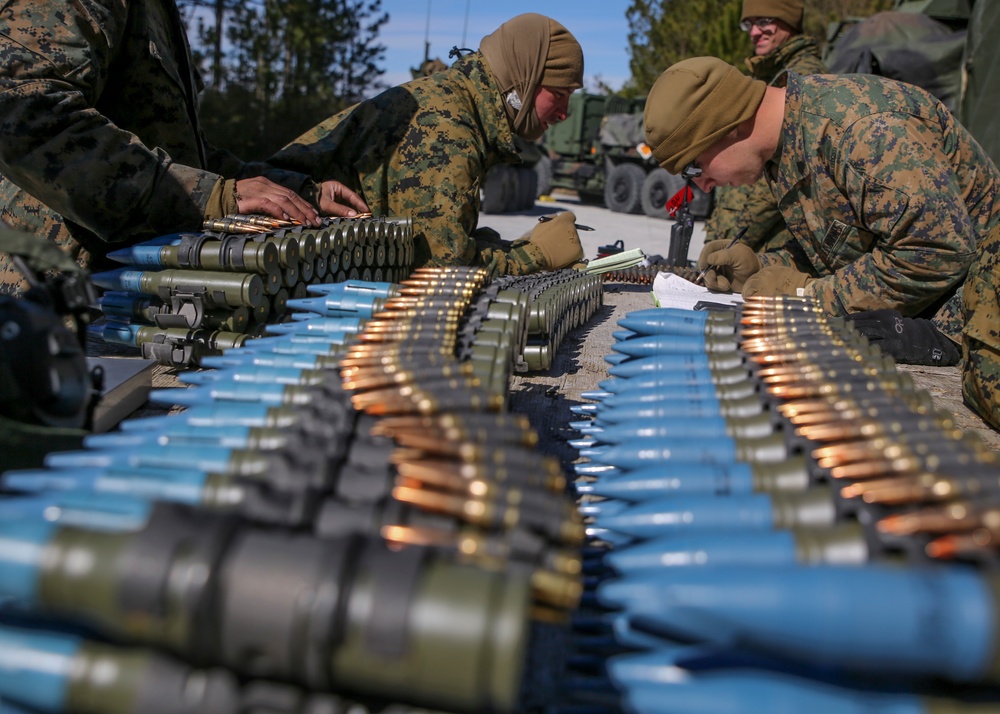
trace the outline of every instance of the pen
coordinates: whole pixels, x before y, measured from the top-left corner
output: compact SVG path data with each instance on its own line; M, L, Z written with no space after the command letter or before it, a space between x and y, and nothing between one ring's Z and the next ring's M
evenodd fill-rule
M731 248L738 242L741 240L748 230L748 225L740 230L734 238L727 244L723 250ZM711 266L709 266L702 270L697 276L694 282L697 284L704 284L704 278Z

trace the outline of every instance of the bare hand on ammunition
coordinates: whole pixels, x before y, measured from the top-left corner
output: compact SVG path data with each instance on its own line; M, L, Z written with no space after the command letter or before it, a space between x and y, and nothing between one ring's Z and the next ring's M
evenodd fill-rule
M255 177L236 181L236 200L240 214L262 213L276 218L293 220L308 226L315 227L320 226L319 213L307 200L290 189L275 183L264 177Z
M321 212L325 215L344 217L357 217L361 214L371 215L370 209L364 200L356 193L340 182L332 180L322 182L320 187L319 206Z

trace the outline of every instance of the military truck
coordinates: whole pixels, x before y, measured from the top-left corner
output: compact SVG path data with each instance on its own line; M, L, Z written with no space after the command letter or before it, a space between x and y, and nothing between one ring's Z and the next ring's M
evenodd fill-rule
M547 129L539 145L521 146L525 163L519 166L506 166L491 168L484 186L483 209L484 213L501 213L530 208L536 198L558 188L575 191L583 202L605 205L611 211L669 218L664 204L685 185L681 177L670 174L658 166L645 142L642 121L645 97L634 99L577 92L570 97L568 119ZM705 218L711 211L711 195L694 188L695 197L690 209L696 218Z
M602 203L611 211L636 214L640 213L659 218L668 218L665 203L684 186L684 180L659 167L645 141L642 116L646 97L631 99L578 92L570 97L569 116L567 120L548 129L542 141L549 161L539 172L551 176L550 187L575 190L583 201ZM711 209L711 196L695 188L696 197L690 208L697 218L707 217Z
M1000 3L995 0L898 0L894 9L862 19L851 18L831 25L824 59L830 70L836 73L857 72L877 74L920 86L938 97L969 130L995 162L1000 163L1000 45L995 41L1000 27Z

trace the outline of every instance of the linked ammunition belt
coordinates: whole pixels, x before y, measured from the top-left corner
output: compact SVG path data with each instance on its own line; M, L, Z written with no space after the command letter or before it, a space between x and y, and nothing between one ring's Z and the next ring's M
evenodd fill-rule
M702 711L756 712L766 709L846 711L914 706L914 711L987 712L998 705L1000 593L996 577L1000 462L977 436L957 428L955 421L843 320L823 315L808 299L772 298L747 301L740 311L703 313L666 309L637 311L618 321L623 330L608 357L610 377L585 396L592 402L577 407L578 488L589 540L584 567L592 576L578 621L580 656L599 656L625 710L660 711L664 701Z
M582 274L572 269L525 276L511 276L497 279L495 283L502 289L513 290L527 295L529 304L524 341L515 365L516 371L523 372L545 370L549 369L563 339L567 333L588 321L603 304L603 287L599 276Z
M608 271L602 275L604 282L619 282L628 284L651 285L659 273L674 273L690 281L694 282L698 274L697 270L693 268L675 266L657 262L646 266L638 266Z
M275 334L199 356L204 369L178 375L188 387L153 391L151 401L186 407L174 414L125 421L119 432L89 436L83 451L51 453L43 470L7 472L2 478L0 540L15 547L0 549L0 643L26 660L60 659L47 681L49 711L84 711L114 699L122 712L242 712L269 702L269 712L350 706L336 695L352 696L378 711L371 697L471 712L515 710L536 623L564 620L580 599L583 522L567 491L560 463L536 450L538 436L524 417L508 413L496 375L508 376L518 337L482 348L483 335L528 333L529 294L492 285L481 269L418 269L398 283L348 281L313 287L312 297L290 298L286 308L300 318L269 326ZM59 621L92 626L95 638L66 637L43 625ZM581 276L565 275L537 287L537 297L557 288L574 291ZM34 688L11 685L2 694L30 706L39 706ZM29 632L5 616L5 607L16 607L44 626ZM112 663L114 676L65 678L63 673L96 671L96 662ZM192 678L204 683L195 693L181 685ZM582 312L573 298L565 306Z
M413 233L410 219L394 218L327 219L321 228L312 229L261 216L234 216L206 222L205 232L171 235L109 253L109 258L124 263L127 267L94 275L93 282L106 290L99 302L107 320L95 328L105 341L137 347L145 358L174 366L198 365L201 357L243 344L248 337L263 335L265 326L289 319L288 300L306 298L309 286L357 280L395 282L409 276L413 260Z

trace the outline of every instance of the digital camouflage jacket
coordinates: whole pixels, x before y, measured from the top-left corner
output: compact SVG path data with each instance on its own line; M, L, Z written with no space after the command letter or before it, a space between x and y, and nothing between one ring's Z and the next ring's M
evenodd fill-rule
M480 206L480 187L489 168L500 163L518 161L511 125L505 113L496 80L478 52L458 60L451 68L404 83L349 108L318 125L267 160L273 166L309 174L317 181L336 179L358 192L376 214L413 217L416 248L415 266L484 265L497 274L522 274L542 269L541 257L530 244L515 247L498 239L494 231L477 228Z
M892 307L909 316L930 317L960 289L980 242L1000 220L1000 173L983 150L940 101L916 86L869 75L815 75L804 77L791 73L785 75L787 93L780 145L764 171L793 240L786 248L761 255L762 264L794 264L817 278L804 289L832 315ZM939 325L954 338L960 325Z
M782 246L790 237L785 227L766 182L762 179L752 185L716 188L713 212L705 224L706 240L724 239L729 241L745 226L747 231L742 240L756 250L761 251ZM785 69L801 75L826 72L816 41L808 36L798 35L791 38L767 55L747 57L745 63L752 76L771 84Z
M5 137L0 144L0 210L7 223L61 243L81 264L88 265L90 253L102 257L110 243L132 242L171 232L200 228L207 200L220 175L237 179L243 165L235 156L208 146L202 135L197 115L197 95L203 86L192 63L184 29L174 0L80 0L72 3L8 0L0 10L0 122ZM307 177L301 176L282 179L282 183L298 190Z

